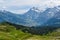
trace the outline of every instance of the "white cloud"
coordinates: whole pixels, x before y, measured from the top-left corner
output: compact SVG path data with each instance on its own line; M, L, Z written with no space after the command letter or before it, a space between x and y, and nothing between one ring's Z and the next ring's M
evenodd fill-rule
M13 10L15 11L7 10L13 13L19 14L23 14L29 10Z
M4 2L5 6L35 6L40 5L38 6L47 5L47 6L50 5L54 5L52 6L57 5L59 4L60 6L60 0L7 0Z
M31 8L32 7L35 6L35 7L40 7L42 9L42 8L46 8L46 7L53 7L58 5L60 5L60 0L0 0L0 9L7 9L7 10L11 10L12 11L12 9L10 9L11 6L13 8L13 7L16 7L17 6L20 7L20 8L23 7L22 9L19 10L15 10L13 9L14 12L17 11L18 14L19 12L24 13L26 9L27 10L28 8ZM31 6L27 8L27 6ZM24 7L26 7L25 9ZM23 8L24 8L24 9ZM26 8L27 8L27 9Z

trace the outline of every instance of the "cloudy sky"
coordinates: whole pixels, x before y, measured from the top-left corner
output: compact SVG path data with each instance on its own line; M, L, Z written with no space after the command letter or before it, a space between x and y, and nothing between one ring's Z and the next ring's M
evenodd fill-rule
M38 7L42 9L48 7L52 7L60 5L60 0L0 0L0 10L7 10L13 12L13 13L22 14L27 11L31 8L34 7Z

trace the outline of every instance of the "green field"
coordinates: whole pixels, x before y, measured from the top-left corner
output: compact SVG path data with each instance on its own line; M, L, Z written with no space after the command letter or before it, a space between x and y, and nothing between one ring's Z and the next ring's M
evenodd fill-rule
M42 35L36 35L32 34L25 32L27 33L22 32L21 29L17 30L16 29L14 26L7 23L1 23L0 26L0 40L60 40L60 29L55 29L57 30L51 33L46 34L48 35L44 35L40 36Z

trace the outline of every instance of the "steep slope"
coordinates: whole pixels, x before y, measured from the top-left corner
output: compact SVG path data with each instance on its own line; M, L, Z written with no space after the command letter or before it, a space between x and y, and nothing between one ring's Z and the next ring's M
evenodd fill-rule
M53 17L46 22L45 25L52 26L60 26L60 6L57 7L58 10L59 11L55 13ZM54 9L54 11L55 11L55 10Z
M23 23L24 25L23 19L19 18L17 15L7 11L3 10L4 11L0 11L0 17L6 21L11 23L18 24L19 25Z
M0 11L0 16L6 21L17 24L22 25L29 26L33 26L37 25L37 24L34 19L37 19L37 17L39 14L40 13L35 11L35 10L36 9L32 10L33 8L31 9L26 13L22 15L19 15L19 16L10 12L3 10L5 11ZM34 16L33 17L33 15L34 15ZM37 16L36 17L36 15L37 15Z
M50 19L57 19L55 18L56 15L60 15L59 11L60 12L60 6L57 6L53 8L48 8L45 11L42 12L39 12L39 9L36 8L33 8L28 11L27 13L23 14L22 16L23 16L22 18L24 18L26 23L29 23L25 25L30 25L30 26L42 26L42 25L48 25L44 23L47 23L47 21L49 21ZM37 9L38 11L35 10ZM57 22L58 20L56 20ZM52 23L53 26L53 23ZM60 16L59 17L60 18ZM49 23L49 22L48 23Z
M29 11L22 15L22 18L25 20L26 24L24 25L31 26L35 26L39 24L36 22L36 20L40 15L41 14L37 8L34 7L29 10Z
M4 21L0 16L0 23Z
M0 17L6 21L8 22L17 24L27 26L31 26L29 27L34 26L38 26L47 25L48 22L48 24L53 21L55 21L55 18L57 22L59 20L60 20L60 6L57 6L53 8L48 8L44 11L42 12L41 13L39 9L34 7L29 10L29 11L24 14L20 15L19 13L19 15L15 14L12 13L4 10L5 11L0 11ZM52 20L51 21L51 19L52 19ZM49 21L50 19L50 22ZM53 26L53 23L52 24ZM57 20L57 19L58 19L58 20Z

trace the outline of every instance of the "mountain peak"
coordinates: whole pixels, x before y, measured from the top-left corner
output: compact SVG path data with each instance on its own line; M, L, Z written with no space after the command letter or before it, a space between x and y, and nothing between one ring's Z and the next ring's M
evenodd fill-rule
M59 5L58 7L60 7Z
M4 12L5 13L9 11L4 10L0 10L0 12Z
M41 12L40 11L38 8L34 7L31 7L33 8L29 9L37 12Z
M60 6L56 6L58 7L56 8L60 10Z

